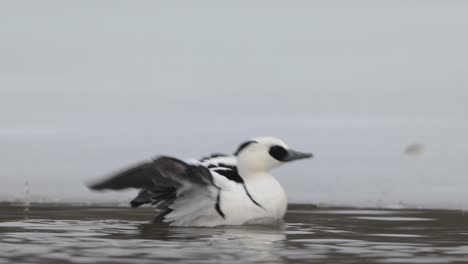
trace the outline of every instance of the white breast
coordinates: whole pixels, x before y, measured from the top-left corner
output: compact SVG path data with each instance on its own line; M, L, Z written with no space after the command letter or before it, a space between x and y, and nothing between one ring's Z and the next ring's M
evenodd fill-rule
M257 219L267 219L278 220L282 219L286 211L287 205L287 199L283 187L270 175L267 174L259 176L259 175L244 180L245 187L240 183L235 183L222 177L215 177L216 184L222 188L220 199L220 207L226 217L218 224L231 225L241 225ZM251 196L246 193L246 189Z
M267 217L271 217L275 219L281 219L283 218L287 208L287 198L285 192L283 188L277 180L272 176L268 174L263 175L257 175L254 177L246 177L245 184L249 192L253 199L259 203L266 210L264 210Z

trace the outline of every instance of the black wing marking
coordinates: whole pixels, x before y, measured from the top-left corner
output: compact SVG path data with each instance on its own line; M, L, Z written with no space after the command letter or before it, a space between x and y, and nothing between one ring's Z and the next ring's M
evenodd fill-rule
M244 183L244 181L237 171L237 169L213 169L213 171L225 177L230 180L234 181L238 183Z
M206 158L202 159L205 165L211 170L222 176L223 176L232 181L242 184L246 194L253 203L259 207L265 208L257 202L251 195L248 190L243 179L240 175L238 171L236 163L229 163L217 162L219 161L218 157L227 157L227 155L213 155L209 157L211 158ZM218 201L217 205L216 210L220 207L218 206L219 202L219 194L218 197ZM218 211L224 219L222 212ZM256 143L254 142L249 142L249 144Z
M238 183L243 183L243 180L239 174L237 170L236 161L235 157L229 155L223 154L213 154L207 157L200 159L200 162L205 166L212 171L229 179Z
M115 174L102 181L88 186L94 190L103 190L107 189L114 190L119 190L129 188L137 188L141 189L137 196L130 202L131 207L136 207L150 203L162 212L156 218L160 223L171 210L169 207L177 197L177 189L186 183L203 186L214 185L212 176L208 168L200 165L192 165L171 157L161 156L151 161L140 164Z
M203 185L213 184L213 179L211 174L206 167L198 165L192 165L171 157L162 156L149 162L143 163L115 174L100 182L90 185L89 187L94 190L106 190L104 189L119 190L129 188L136 188L159 191L160 190L165 190L168 188L178 188L184 183Z

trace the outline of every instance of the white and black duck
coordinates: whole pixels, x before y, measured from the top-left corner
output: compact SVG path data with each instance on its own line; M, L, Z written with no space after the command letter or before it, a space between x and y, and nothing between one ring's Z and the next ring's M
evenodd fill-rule
M140 189L139 193L131 202L131 206L136 207L145 204L152 204L159 213L153 221L157 223L165 223L175 226L201 226L240 225L250 223L281 220L284 216L287 208L287 198L284 190L277 180L269 173L272 169L287 162L314 157L309 153L303 153L292 150L283 142L279 139L274 137L258 137L241 144L234 155L215 154L200 160L193 160L183 161L169 156L160 156L151 161L145 162L115 174L102 181L93 184L88 187L94 190L120 190L130 188Z

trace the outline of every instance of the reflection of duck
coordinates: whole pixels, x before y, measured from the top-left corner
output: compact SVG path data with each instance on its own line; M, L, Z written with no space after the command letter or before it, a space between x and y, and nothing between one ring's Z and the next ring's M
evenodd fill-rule
M275 263L282 262L281 250L285 249L286 236L281 225L271 226L257 226L251 225L209 228L199 227L171 227L160 225L144 224L139 227L141 238L159 242L163 245L172 245L166 250L173 250L172 254L178 254L177 257L193 261L199 258L202 260L211 259L218 262L229 260L234 260L238 263L250 263L254 262L271 263ZM176 246L180 243L180 247Z
M311 153L303 153L292 150L282 141L273 137L260 137L248 141L240 145L237 151L232 155L217 154L200 160L193 160L185 162L171 157L162 156L152 161L144 163L114 175L110 178L89 186L94 190L134 188L141 189L140 194L130 203L134 208L144 204L151 203L161 212L154 221L158 223L167 223L174 226L206 226L229 225L241 225L253 220L262 219L269 219L278 220L282 219L286 211L287 199L283 188L269 172L274 168L287 162L312 157Z
M145 239L169 240L184 239L195 239L195 240L211 238L226 238L229 236L234 236L240 238L251 238L255 240L278 241L283 240L285 236L281 225L271 225L267 226L259 225L255 225L235 226L211 228L197 227L170 227L162 225L142 224L138 226L141 237Z

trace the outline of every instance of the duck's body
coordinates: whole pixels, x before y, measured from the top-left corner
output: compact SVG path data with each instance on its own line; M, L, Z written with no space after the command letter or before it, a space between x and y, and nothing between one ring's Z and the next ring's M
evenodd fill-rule
M273 176L267 173L258 173L254 175L239 175L235 156L217 156L202 160L200 164L208 168L213 178L214 185L219 186L219 198L215 207L208 207L212 210L209 214L205 214L193 220L189 225L193 226L239 225L249 222L262 221L276 221L282 219L286 211L287 205L287 198L283 188ZM197 201L184 203L182 207L187 207L194 208ZM176 209L173 214L168 214L167 218L177 214ZM183 222L183 219L179 218L174 222Z
M266 221L268 222L281 220L285 215L287 207L287 198L284 190L277 180L269 174L263 175L256 175L256 178L244 181L245 188L238 185L231 189L225 189L221 192L220 207L224 214L231 217L225 219L219 224L226 225L241 225L247 223L254 223Z
M150 203L160 212L153 222L164 223L176 226L202 226L239 225L251 223L279 221L285 216L287 205L287 198L284 190L278 181L268 171L282 162L313 156L307 153L300 153L289 150L285 144L276 138L265 137L255 139L242 144L233 156L219 154L198 160L183 161L176 159L162 156L152 161L138 165L115 175L104 181L90 186L94 190L111 189L117 190L132 187L141 189L139 195L132 200L131 205L135 207Z

